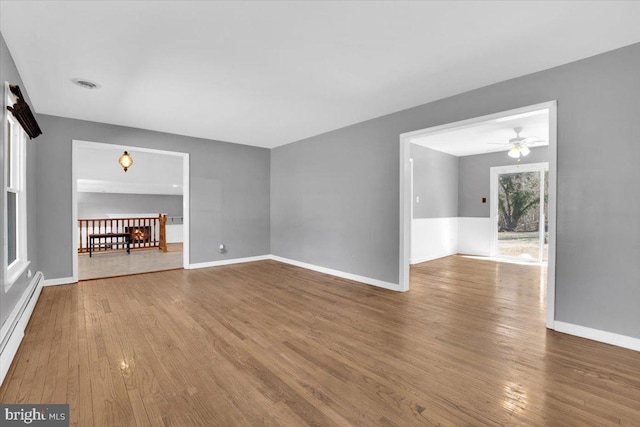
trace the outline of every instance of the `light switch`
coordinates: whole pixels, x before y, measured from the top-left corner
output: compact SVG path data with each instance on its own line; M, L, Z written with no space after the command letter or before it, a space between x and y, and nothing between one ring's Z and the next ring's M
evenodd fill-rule
M416 196L416 203L419 203L420 199L419 196Z

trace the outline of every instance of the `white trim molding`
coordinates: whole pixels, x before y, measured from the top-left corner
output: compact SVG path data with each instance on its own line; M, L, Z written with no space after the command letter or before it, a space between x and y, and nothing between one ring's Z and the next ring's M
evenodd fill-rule
M410 261L410 265L413 265L422 263L442 258L453 255L455 254L445 253L441 253L443 254L425 256L416 258L411 258Z
M23 337L27 325L37 302L43 286L43 274L38 271L33 277L29 285L3 325L0 334L0 384L2 383L16 354Z
M189 269L196 269L212 267L244 263L266 260L272 259L270 255L263 255L259 256L239 258L213 261L205 262L190 264L185 268Z
M555 331L572 335L600 342L633 350L640 351L640 339L614 333L591 328L564 322L558 321L554 321L554 327Z
M196 269L213 267L252 262L268 260L272 260L283 263L288 264L307 269L362 283L395 291L401 291L400 285L367 277L328 268L307 263L274 255L270 254L258 256L214 261L189 264L186 269Z
M78 282L76 279L75 281L73 277L66 277L62 278L48 279L43 280L43 286L49 286L64 285L77 283Z
M403 291L398 284L387 282L380 280L354 274L328 268L294 260L274 255L271 255L271 259L280 262L311 270L326 274L327 274L354 281L394 291Z

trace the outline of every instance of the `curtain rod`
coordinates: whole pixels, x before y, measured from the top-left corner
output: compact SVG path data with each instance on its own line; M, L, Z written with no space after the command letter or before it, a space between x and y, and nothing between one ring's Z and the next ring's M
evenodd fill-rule
M10 90L16 98L16 103L12 106L7 106L7 108L13 115L28 135L31 140L42 134L42 132L28 104L25 102L19 86L17 85L9 85Z

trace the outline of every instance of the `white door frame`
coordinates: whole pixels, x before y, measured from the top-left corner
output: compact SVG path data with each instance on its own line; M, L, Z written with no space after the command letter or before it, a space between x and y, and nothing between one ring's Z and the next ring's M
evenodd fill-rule
M499 175L509 173L532 172L543 172L549 170L549 162L539 162L541 163L520 164L492 167L490 169L490 216L492 228L491 256L500 257L498 250L498 233L497 229L498 217L498 181ZM544 234L544 191L542 190L539 197L540 203L540 221L541 225L539 230L540 240ZM542 262L541 254L543 253L540 247L538 261ZM500 258L513 259L517 258L504 256ZM541 179L540 185L543 189L544 182Z
M183 224L183 268L188 268L190 259L189 252L190 221L189 206L190 187L189 186L189 153L161 150L132 146L128 146L86 141L73 139L72 144L72 227L73 232L72 245L72 249L73 282L78 282L78 244L79 240L77 200L77 169L78 149L81 147L91 148L102 147L114 148L120 150L126 150L130 152L142 152L174 156L181 157L183 162Z
M549 203L548 207L549 217L549 244L547 288L547 303L546 324L547 328L554 329L555 313L555 276L556 254L556 206L557 170L557 104L556 100L478 117L400 134L400 208L399 291L409 291L409 262L411 243L411 211L412 207L411 188L410 141L418 136L431 135L448 131L457 128L471 127L480 122L496 119L543 109L549 109Z

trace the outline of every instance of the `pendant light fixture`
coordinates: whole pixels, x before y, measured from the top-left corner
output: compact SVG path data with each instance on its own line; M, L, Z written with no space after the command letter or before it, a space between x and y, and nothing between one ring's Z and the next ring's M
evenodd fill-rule
M123 168L125 173L128 169L133 163L133 159L132 158L127 151L123 151L125 152L119 157L119 163Z

